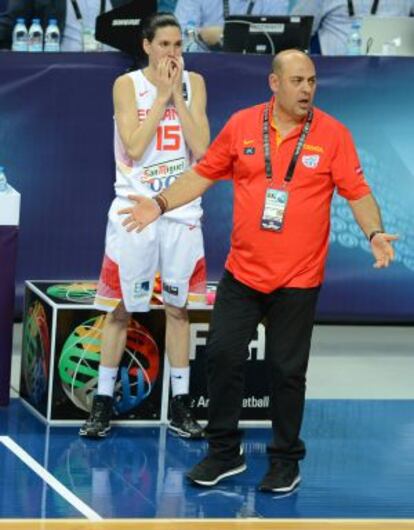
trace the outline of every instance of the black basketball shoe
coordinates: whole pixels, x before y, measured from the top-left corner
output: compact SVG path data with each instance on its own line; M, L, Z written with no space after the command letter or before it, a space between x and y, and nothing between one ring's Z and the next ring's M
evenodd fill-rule
M204 437L204 433L203 428L199 425L194 416L194 414L190 406L190 399L188 394L183 395L178 395L172 398L170 402L170 422L168 428L176 434L182 437L194 439L200 439Z
M89 417L85 423L81 427L79 431L79 435L91 438L105 438L111 429L110 422L112 416L113 398L105 395L95 395L93 399L92 409Z

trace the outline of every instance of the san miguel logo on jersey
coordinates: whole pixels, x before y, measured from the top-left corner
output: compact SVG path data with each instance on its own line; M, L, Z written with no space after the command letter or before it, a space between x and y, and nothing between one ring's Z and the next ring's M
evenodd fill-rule
M140 179L142 183L148 184L154 192L158 192L169 187L177 178L181 174L183 173L186 167L186 161L184 157L144 167L142 175Z

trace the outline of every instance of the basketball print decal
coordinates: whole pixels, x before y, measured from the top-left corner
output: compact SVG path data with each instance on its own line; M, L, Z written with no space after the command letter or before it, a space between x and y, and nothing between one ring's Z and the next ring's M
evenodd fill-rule
M44 307L41 302L35 301L28 309L23 332L23 344L22 373L30 400L36 405L40 403L47 393L48 373L50 354L50 332Z
M98 384L98 373L101 350L102 332L105 316L101 315L84 322L77 326L70 334L64 343L59 360L58 371L63 390L68 397L75 406L85 411L90 411L92 402ZM157 344L147 329L135 320L131 319L128 326L126 347L121 361L115 386L114 401L114 410L116 414L123 414L134 409L150 395L159 374L160 364L160 357Z
M97 283L89 282L76 282L78 283L64 284L55 284L48 287L46 291L48 295L67 302L74 303L92 304L96 295Z

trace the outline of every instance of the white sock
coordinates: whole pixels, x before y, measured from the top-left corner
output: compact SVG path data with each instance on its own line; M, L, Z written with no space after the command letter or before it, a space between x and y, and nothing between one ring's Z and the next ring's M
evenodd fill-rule
M98 386L97 393L99 395L113 396L116 379L117 378L118 368L108 367L100 365L99 368Z
M175 397L176 395L189 394L189 386L190 366L183 368L177 368L171 367L171 371L170 375L171 381L172 396Z

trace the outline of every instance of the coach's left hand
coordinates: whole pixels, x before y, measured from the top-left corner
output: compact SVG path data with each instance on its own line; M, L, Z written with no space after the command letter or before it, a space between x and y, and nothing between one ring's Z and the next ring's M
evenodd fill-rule
M136 232L140 232L148 225L160 217L161 213L160 208L157 203L157 202L150 198L144 196L134 195L129 195L128 198L136 204L118 211L118 215L125 215L127 216L122 223L128 232L135 230Z
M372 239L370 244L372 252L376 260L374 264L374 268L383 268L388 267L390 263L394 260L394 250L391 243L393 241L398 240L398 235L393 234L381 233L377 233Z

